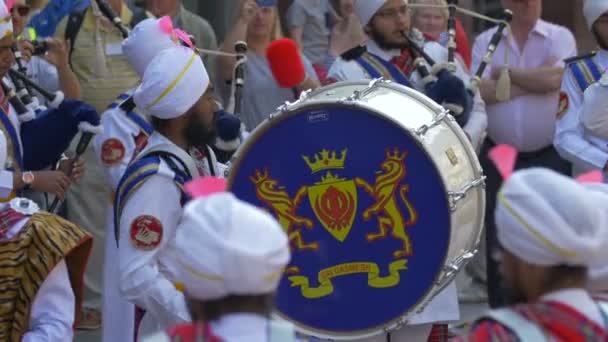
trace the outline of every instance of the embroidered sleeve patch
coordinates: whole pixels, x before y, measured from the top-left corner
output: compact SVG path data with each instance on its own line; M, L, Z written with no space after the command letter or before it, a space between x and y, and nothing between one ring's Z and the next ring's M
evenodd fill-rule
M135 248L143 250L152 250L159 246L161 241L162 241L163 231L162 223L156 217L149 215L143 215L136 218L132 223L130 229L130 239Z
M569 106L569 99L567 93L562 91L561 93L560 91L559 102L559 106L557 116L557 120L561 119L568 110Z
M101 155L101 159L104 165L114 165L120 162L124 158L125 154L125 147L123 143L119 139L113 138L109 138L103 142L102 147Z

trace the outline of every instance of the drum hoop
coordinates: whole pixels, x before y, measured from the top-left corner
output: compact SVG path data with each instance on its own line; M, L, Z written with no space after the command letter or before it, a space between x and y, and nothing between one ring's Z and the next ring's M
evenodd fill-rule
M288 110L278 111L262 122L250 135L244 144L235 153L227 181L227 188L231 189L243 159L258 140L272 128L284 120L308 110L326 109L325 105L332 105L340 107L358 107L381 119L389 121L404 131L427 156L430 160L433 168L441 181L440 185L443 190L446 207L450 209L450 204L446 185L438 168L419 138L407 127L393 118L386 115L366 103L358 101L347 104L335 101L311 99L307 102L299 103ZM329 338L335 340L347 340L355 338L364 338L378 335L384 332L389 332L405 325L412 316L421 312L434 296L439 293L450 284L453 279L439 287L438 283L445 271L448 261L452 230L452 218L450 213L449 218L449 232L448 247L445 251L441 268L437 272L431 285L414 305L410 306L410 310L403 313L396 318L377 326L344 335L336 336L335 332L314 328L291 319L278 310L274 313L279 317L293 324L300 333L322 338ZM420 98L420 93L416 92L416 99L436 115L437 105L425 97ZM382 84L393 90L404 91L400 88L391 83ZM404 87L409 95L411 95L411 89ZM321 92L324 88L320 88L315 93ZM427 302L424 306L420 307L423 302Z

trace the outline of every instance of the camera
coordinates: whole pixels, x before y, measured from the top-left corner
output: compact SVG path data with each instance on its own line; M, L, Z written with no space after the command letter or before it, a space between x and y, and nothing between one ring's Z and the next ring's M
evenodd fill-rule
M48 42L33 40L32 43L34 47L33 55L44 55L48 51L49 47L47 43Z

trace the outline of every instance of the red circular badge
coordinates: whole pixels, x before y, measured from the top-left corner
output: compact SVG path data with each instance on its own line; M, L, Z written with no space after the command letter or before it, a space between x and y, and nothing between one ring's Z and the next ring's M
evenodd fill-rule
M104 141L102 145L101 158L102 162L106 165L113 165L119 162L124 158L125 154L125 148L122 142L118 139L114 138L111 138Z
M136 218L132 223L130 229L130 240L137 249L147 250L151 250L158 247L162 239L163 231L162 223L156 217L149 215L143 215Z

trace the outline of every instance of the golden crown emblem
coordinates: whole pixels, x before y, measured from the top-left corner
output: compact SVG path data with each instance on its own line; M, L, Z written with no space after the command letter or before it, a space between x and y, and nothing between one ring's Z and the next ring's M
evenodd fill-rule
M386 154L387 160L399 161L403 161L406 157L407 156L407 152L400 152L396 147L392 152L388 149L386 150Z
M344 169L345 159L346 159L347 149L341 150L341 157L337 158L336 151L322 150L321 152L314 155L314 162L312 162L308 156L303 156L304 161L305 161L311 170L313 174L323 170L336 169Z

